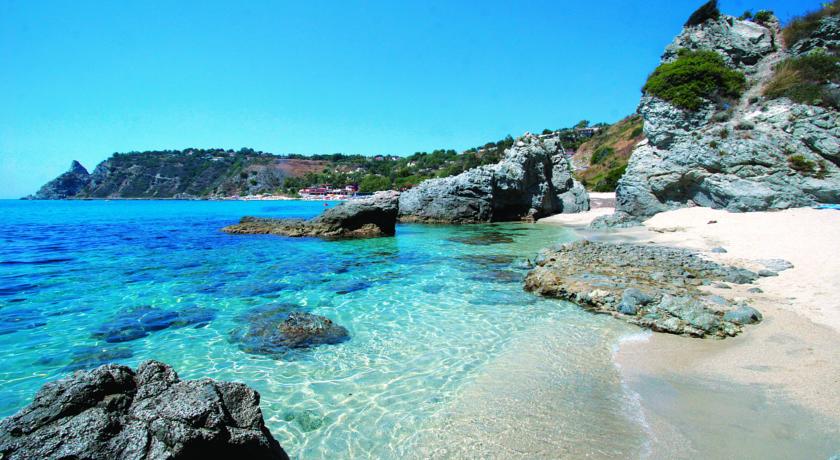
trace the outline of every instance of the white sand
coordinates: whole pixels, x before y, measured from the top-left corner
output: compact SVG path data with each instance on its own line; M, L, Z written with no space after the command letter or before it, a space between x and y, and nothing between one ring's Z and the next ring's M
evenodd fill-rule
M538 223L544 223L557 224L570 227L587 227L595 218L613 213L615 204L615 193L611 192L607 193L589 192L590 200L590 211L580 213L562 214L558 214L538 220Z
M726 248L726 254L703 253L717 262L757 269L765 268L755 262L760 259L784 259L794 264L794 268L780 272L776 277L761 278L757 283L764 294L747 293L748 286L732 285L732 289L708 289L726 298L745 298L764 314L764 322L746 328L739 337L723 340L699 340L654 333L649 341L624 343L617 355L617 360L628 380L640 381L645 376L665 376L677 374L760 386L776 397L789 398L815 412L840 420L840 211L804 208L773 212L736 213L697 207L661 213L644 222L644 227L597 232L580 229L590 238L642 242L694 248L705 252L715 247ZM591 212L574 219L556 215L540 221L580 227L595 218ZM602 214L609 211L595 210Z

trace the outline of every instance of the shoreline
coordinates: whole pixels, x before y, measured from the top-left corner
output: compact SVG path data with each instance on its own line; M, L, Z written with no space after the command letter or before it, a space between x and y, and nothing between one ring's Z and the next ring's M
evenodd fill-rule
M734 213L706 208L685 208L661 213L645 221L642 227L608 230L590 230L586 226L598 216L612 213L611 207L593 205L593 209L581 215L557 215L542 219L538 223L568 226L584 238L690 248L717 262L756 270L764 268L757 259L786 259L795 267L755 282L763 293L748 293L749 285L734 285L729 289L704 287L710 293L725 297L746 299L764 315L764 320L737 337L721 340L695 339L651 332L642 340L621 340L615 350L614 361L626 384L640 396L643 414L660 438L679 439L680 446L654 441L661 448L700 449L699 440L712 432L717 421L684 415L685 410L700 414L713 407L726 412L726 424L743 438L763 434L768 445L779 449L780 438L806 435L788 426L785 417L775 413L766 419L754 411L757 405L771 412L782 407L804 426L833 432L840 422L840 349L840 299L831 289L840 277L840 260L834 260L840 251L840 212L802 208L773 212ZM721 398L739 406L739 410L718 407ZM756 438L751 446L758 450L773 453ZM763 425L767 430L739 431L742 426ZM670 395L669 406L660 402L663 392ZM722 247L728 252L712 253L710 249ZM811 445L826 441L813 439Z

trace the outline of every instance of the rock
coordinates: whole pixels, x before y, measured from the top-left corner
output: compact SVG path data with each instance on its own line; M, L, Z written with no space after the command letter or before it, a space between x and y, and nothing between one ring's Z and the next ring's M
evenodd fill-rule
M46 384L37 393L32 404L0 422L0 456L5 460L42 458L127 459L247 458L264 459L288 459L287 455L265 426L259 406L259 394L243 384L217 381L210 379L182 381L171 367L157 361L146 361L135 371L127 367L113 364L102 366L90 371L80 371L67 378Z
M699 286L722 281L749 283L759 277L750 271L721 265L703 258L696 252L686 249L624 243L611 243L582 240L542 251L537 259L537 267L530 271L525 280L525 290L545 296L560 298L577 304L591 311L608 314L656 331L696 337L712 337L723 338L741 333L740 324L724 318L724 312L734 309L724 297L708 295L700 290Z
M728 252L725 248L721 247L714 247L716 248L712 248L710 252L715 253L726 253Z
M725 321L729 321L736 324L743 325L756 323L761 321L763 318L760 312L753 308L748 306L739 306L737 309L724 313L723 318Z
M186 308L179 310L166 310L149 306L140 306L119 312L92 332L92 337L111 343L127 342L145 337L153 332L169 328L175 328L191 326L196 327L203 327L215 318L216 314L215 310L203 308Z
M755 288L749 288L747 291L747 292L752 293L761 293L765 292L761 289L757 287L753 287Z
M240 349L247 353L267 355L280 358L285 357L291 350L309 348L327 344L336 344L349 340L349 334L346 328L336 324L327 318L302 312L288 312L288 306L275 306L257 310L242 318L250 323L247 328L241 328L233 331L230 338L232 342L237 343Z
M836 49L840 48L840 17L836 16L826 16L820 20L818 28L811 34L807 37L798 41L790 46L790 52L794 55L802 55L818 48L829 49Z
M775 272L770 270L764 269L762 269L757 272L759 276L764 277L774 277L779 275Z
M452 177L424 181L419 186L402 193L399 199L399 212L401 221L437 223L475 223L526 219L531 220L553 214L578 212L590 209L588 195L583 187L572 178L572 169L562 153L559 139L555 137L542 138L528 134L518 140L514 147L507 150L502 161L497 164L478 167Z
M644 120L644 131L647 139L636 146L616 190L616 214L598 219L591 225L596 228L629 226L660 212L687 206L702 206L737 212L772 210L810 206L820 203L840 203L840 116L836 110L794 103L784 98L762 102L760 107L748 102L760 92L750 90L728 108L710 101L695 111L682 109L649 94L643 94L638 111ZM687 28L666 49L661 62L674 61L680 49L712 50L720 54L730 66L746 73L749 88L762 88L768 81L772 62L785 57L775 44L776 31L755 23L724 16ZM838 18L824 20L811 41L796 43L801 49L825 45L840 36Z
M250 217L243 217L239 223L222 229L225 233L238 234L269 234L293 237L318 237L330 239L394 236L398 210L399 192L388 191L377 193L370 197L351 200L329 209L311 220L293 219L277 219Z
M776 272L780 272L786 270L794 268L794 265L790 262L786 260L782 259L763 259L756 261L763 265L768 269Z
M29 199L48 200L63 199L76 196L90 181L90 174L79 162L74 160L69 170L46 184L33 196L28 197Z

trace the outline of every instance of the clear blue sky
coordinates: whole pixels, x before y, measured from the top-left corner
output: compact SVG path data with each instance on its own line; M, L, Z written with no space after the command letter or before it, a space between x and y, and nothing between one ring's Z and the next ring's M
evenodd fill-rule
M657 63L660 54L700 2L671 0L410 2L399 0L358 2L280 1L60 1L0 0L0 198L25 196L67 168L74 158L90 169L116 151L196 147L252 148L277 153L320 153L405 154L438 148L462 149L523 132L571 125L581 119L612 122L635 111L644 79ZM784 19L819 6L818 0L722 0L722 10L735 15L746 9L771 8Z

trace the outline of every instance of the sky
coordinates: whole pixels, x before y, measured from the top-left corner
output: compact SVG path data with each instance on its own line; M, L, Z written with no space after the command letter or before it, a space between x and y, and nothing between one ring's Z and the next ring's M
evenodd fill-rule
M537 1L226 1L59 1L0 0L0 198L15 198L31 193L78 160L90 170L115 152L195 147L250 148L275 153L346 153L403 155L440 148L464 149L525 132L569 126L580 120L614 122L635 111L643 82L658 63L659 56L700 1L671 0ZM748 9L772 9L784 20L820 6L816 0L721 0L722 12L737 15Z

